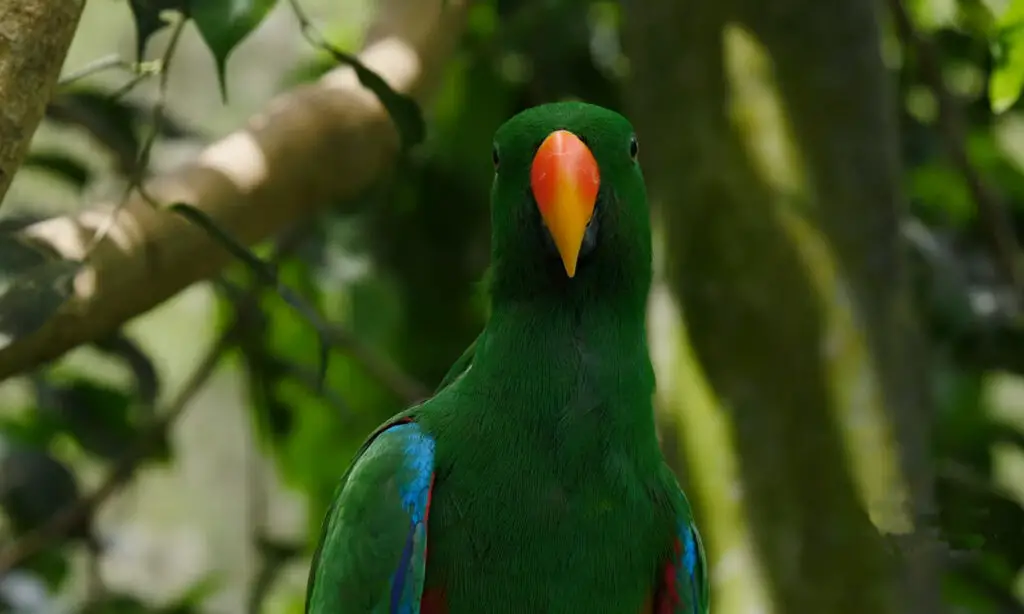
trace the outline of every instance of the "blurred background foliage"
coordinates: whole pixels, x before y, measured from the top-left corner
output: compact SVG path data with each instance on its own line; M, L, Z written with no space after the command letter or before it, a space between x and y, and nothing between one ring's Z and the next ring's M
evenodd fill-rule
M307 319L242 263L132 322L118 334L0 386L0 505L4 513L0 610L12 612L302 612L306 565L329 498L353 453L373 426L433 388L487 319L486 306L476 287L488 263L489 150L493 129L521 108L574 97L631 113L634 89L653 86L634 79L622 18L636 3L589 0L478 0L434 103L423 111L427 138L357 203L341 203L256 248L290 290L332 324L341 349L332 352L321 384L321 339ZM1024 334L1013 270L1024 220L1024 1L907 0L908 24L888 5L881 14L882 51L898 103L903 185L910 207L899 228L911 257L915 313L929 341L925 368L931 392L929 443L936 507L926 526L939 540L943 596L950 612L1024 612ZM288 1L235 2L250 12L230 23L204 2L176 38L158 14L183 8L173 0L95 0L89 4L67 64L68 74L114 52L111 68L62 84L4 207L3 232L120 191L143 175L174 167L263 105L272 94L315 78L335 65L334 56L305 42ZM744 488L728 431L729 419L696 358L727 365L683 343L686 324L661 283L652 297L652 347L659 375L660 417L666 454L691 492L709 540L716 613L784 612L750 542L770 529L735 503ZM854 433L851 465L876 525L900 488L887 463L883 424ZM825 240L794 240L811 266L831 330L859 338ZM354 51L373 5L307 0L302 4L336 47ZM786 188L785 147L774 142L781 117L762 96L749 104L748 135L765 153L771 178ZM0 255L0 306L18 272L39 264L38 256L5 240ZM737 91L755 91L764 86L765 51L740 45ZM858 395L855 372L868 360L855 342L832 376L840 396ZM3 314L4 336L31 325L21 311ZM661 253L674 255L672 230L658 225ZM648 129L641 137L641 157L652 139L689 139ZM142 64L133 64L140 41L148 38ZM747 350L722 339L725 356ZM989 215L994 202L1005 208L1005 221ZM658 126L658 117L643 117L637 126Z

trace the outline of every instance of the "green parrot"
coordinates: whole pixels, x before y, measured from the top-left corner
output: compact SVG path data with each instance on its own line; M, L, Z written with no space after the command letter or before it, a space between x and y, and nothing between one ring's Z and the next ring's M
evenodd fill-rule
M628 120L613 111L581 102L562 102L526 109L503 124L495 135L493 154L495 172L491 196L492 260L488 283L491 311L488 323L430 399L393 417L371 434L344 475L324 522L308 578L306 614L433 614L524 613L707 614L709 593L705 553L687 500L659 450L652 404L655 381L646 340L645 306L652 275L650 218L634 130Z

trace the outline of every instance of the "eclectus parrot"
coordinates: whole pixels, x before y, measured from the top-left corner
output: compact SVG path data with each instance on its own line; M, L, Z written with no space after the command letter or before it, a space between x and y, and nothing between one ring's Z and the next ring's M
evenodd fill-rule
M341 481L324 523L308 580L307 614L596 614L707 614L709 593L705 553L686 498L658 448L652 402L655 382L645 335L645 306L652 275L651 230L644 183L637 159L638 144L630 123L614 111L579 102L563 102L530 108L507 121L496 133L493 152L495 171L491 197L492 260L488 286L492 311L484 330L453 367L432 398L393 417L370 435Z

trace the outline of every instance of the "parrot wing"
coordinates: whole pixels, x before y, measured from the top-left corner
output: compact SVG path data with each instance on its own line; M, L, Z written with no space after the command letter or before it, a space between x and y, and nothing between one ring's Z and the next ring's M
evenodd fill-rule
M675 542L675 554L672 560L664 567L656 594L654 614L706 614L709 610L709 589L706 556L700 535L691 518L680 518Z
M419 614L426 566L427 526L434 475L434 439L406 415L385 424L372 434L357 454L356 459L342 479L326 517L311 567L307 589L306 614Z

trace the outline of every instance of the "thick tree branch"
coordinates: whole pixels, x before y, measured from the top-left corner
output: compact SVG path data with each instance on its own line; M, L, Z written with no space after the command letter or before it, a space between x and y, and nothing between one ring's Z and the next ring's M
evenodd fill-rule
M163 205L182 201L196 206L234 236L248 244L255 243L322 208L359 195L388 169L398 153L399 135L377 98L360 84L351 68L339 68L274 100L245 127L208 147L193 164L147 182L145 192ZM0 380L57 357L72 347L106 335L125 321L157 305L190 284L211 276L229 260L228 254L204 232L169 211L154 208L136 193L120 211L116 224L89 257L89 264L75 281L75 296L44 328L0 350ZM424 102L437 81L449 52L457 42L469 0L382 0L359 59L397 90ZM56 249L66 257L83 258L96 231L103 226L114 206L106 203L75 216L50 219L25 229L26 236Z
M0 0L0 204L25 155L32 137L42 118L53 91L84 7L85 0Z

